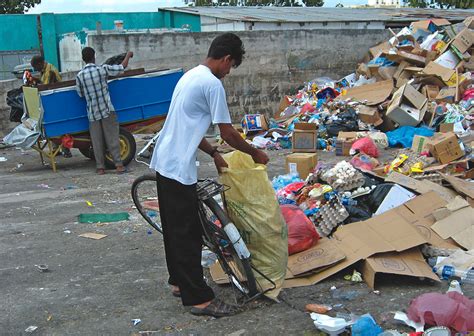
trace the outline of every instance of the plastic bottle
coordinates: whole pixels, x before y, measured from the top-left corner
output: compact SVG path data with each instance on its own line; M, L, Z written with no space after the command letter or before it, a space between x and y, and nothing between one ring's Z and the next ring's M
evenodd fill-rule
M233 223L228 223L228 224L224 226L224 230L234 247L237 253L241 258L245 259L250 257L250 253L245 244L237 229Z
M454 277L458 277L460 278L462 283L467 283L474 284L474 269L466 270L462 270L456 269L454 266L446 265L438 269L435 268L434 270L441 278L446 280L449 279L454 276Z
M345 198L345 197L341 199L341 203L344 205L356 206L357 205L357 201L353 199L349 198Z

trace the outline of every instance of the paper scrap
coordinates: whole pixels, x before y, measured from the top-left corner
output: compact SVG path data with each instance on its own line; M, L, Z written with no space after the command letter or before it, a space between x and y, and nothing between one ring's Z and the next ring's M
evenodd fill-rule
M80 237L89 238L97 240L107 237L107 235L95 233L85 233L78 236Z

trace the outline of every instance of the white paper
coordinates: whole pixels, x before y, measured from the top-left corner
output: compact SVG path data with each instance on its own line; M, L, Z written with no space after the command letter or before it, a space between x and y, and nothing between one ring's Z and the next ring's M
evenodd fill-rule
M398 311L399 312L395 312L395 314L394 319L402 322L411 327L415 329L416 332L423 332L424 330L424 325L420 322L415 322L409 319L406 313Z
M435 60L434 62L440 65L453 70L455 69L460 60L458 58L451 50L448 50Z
M411 199L415 197L415 194L400 186L395 184L390 190L384 199L375 213L374 216L379 215L385 212L401 205L405 203Z

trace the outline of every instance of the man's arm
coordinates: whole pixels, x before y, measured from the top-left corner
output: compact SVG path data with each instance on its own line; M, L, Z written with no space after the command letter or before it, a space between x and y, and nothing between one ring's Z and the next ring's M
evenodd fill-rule
M221 173L223 167L228 167L227 163L226 162L217 150L217 148L216 147L212 147L210 143L204 138L203 138L200 143L198 147L203 151L209 155L214 159L214 162L219 173Z
M268 163L269 159L266 153L249 145L233 127L231 124L218 124L220 131L221 138L225 141L231 146L236 149L251 155L255 163L266 164Z
M128 67L128 65L130 58L133 58L133 52L128 51L126 55L122 63L121 63L124 68L124 69Z
M80 77L76 77L76 90L78 94L80 97L84 97L84 94L82 84L79 78Z

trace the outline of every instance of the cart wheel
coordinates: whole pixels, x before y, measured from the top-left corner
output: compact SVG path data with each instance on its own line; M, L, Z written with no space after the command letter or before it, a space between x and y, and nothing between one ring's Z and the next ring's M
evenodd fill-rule
M128 165L135 156L136 150L136 143L134 138L132 134L127 130L121 127L119 131L120 153L122 161L125 166ZM112 169L116 167L111 156L109 153L106 153L105 158L105 163L106 167Z
M78 148L81 153L82 154L86 157L90 159L95 160L95 158L92 146L91 146L87 148Z

